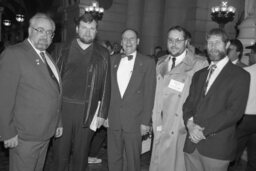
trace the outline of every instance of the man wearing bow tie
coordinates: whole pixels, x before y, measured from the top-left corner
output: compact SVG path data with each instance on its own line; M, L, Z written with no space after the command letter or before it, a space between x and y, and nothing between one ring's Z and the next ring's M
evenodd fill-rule
M55 25L52 19L44 14L37 14L30 19L30 24L28 30L29 35L27 39L21 43L9 47L0 55L0 141L4 141L5 148L9 148L10 166L10 171L42 171L50 138L54 135L59 138L62 134L62 129L60 121L59 109L61 96L61 84L59 72L57 68L46 50L51 43L54 35Z
M108 133L108 165L110 171L122 171L124 162L123 155L124 151L127 164L127 170L132 171L140 171L140 157L142 136L148 133L150 129L150 121L152 112L155 90L155 84L156 80L155 75L155 65L154 60L141 54L136 50L139 43L138 33L135 30L127 29L122 32L122 38L121 43L124 54L117 54L111 58L111 98L108 119L109 124Z

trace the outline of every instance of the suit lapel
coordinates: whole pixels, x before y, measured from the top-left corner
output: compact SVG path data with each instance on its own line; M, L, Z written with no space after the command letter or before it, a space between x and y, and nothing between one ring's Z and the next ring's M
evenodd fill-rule
M120 99L121 97L121 96L117 80L117 72L121 59L121 54L118 54L114 60L113 63L113 71L112 75L114 80L113 81L117 88L119 93Z
M212 84L207 93L206 96L210 96L212 93L216 92L217 88L218 90L218 85L222 83L220 82L224 82L222 81L229 78L228 73L229 67L230 69L231 62L229 61L224 67L219 74L215 80Z
M140 83L139 82L138 78L139 80L141 73L142 75L141 67L143 66L143 62L142 59L141 59L139 54L138 55L138 52L135 60L132 74L129 82L125 92L123 96L124 99L127 95L128 94L130 94L130 90L131 92L134 88L135 86L136 88L136 83Z
M38 54L36 52L28 41L29 40L25 40L24 42L27 54L27 57L31 59L27 60L32 63L32 67L33 65L35 69L35 71L37 71L42 75L42 79L46 80L55 90L59 92L58 88L50 76L46 66L42 61Z

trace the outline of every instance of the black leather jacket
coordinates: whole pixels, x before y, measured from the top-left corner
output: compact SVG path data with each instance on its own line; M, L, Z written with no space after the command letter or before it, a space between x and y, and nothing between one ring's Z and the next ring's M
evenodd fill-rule
M103 47L96 43L93 43L93 48L90 63L89 62L86 78L87 83L85 87L84 96L83 100L78 100L70 99L63 97L63 101L73 103L78 103L84 105L84 110L83 127L89 127L92 120L98 104L99 100L101 103L98 114L98 117L104 118L106 119L107 117L110 99L110 90L111 92L110 85L110 63L109 54L107 50ZM56 62L60 70L62 76L64 75L65 67L68 63L70 45L64 45L60 51L59 49L56 57L55 55Z

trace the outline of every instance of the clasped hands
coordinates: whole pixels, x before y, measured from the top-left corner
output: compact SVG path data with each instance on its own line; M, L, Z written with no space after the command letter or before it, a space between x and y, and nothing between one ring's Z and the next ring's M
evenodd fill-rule
M201 140L206 139L206 138L203 133L204 128L201 127L193 122L193 120L188 120L187 125L188 130L189 134L189 138L192 142L196 144L200 142Z

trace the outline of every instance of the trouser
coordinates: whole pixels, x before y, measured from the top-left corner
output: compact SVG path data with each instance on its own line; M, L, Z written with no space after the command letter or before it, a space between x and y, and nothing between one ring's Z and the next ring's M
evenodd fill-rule
M53 171L85 171L88 164L88 159L89 147L91 139L93 132L89 128L85 128L82 126L83 116L83 109L80 104L75 104L63 102L62 115L63 131L63 135L59 138L55 139L53 142L53 163L51 169Z
M107 131L105 127L102 127L98 129L94 134L91 141L89 156L92 157L97 157L98 154L101 148L107 137Z
M18 139L18 146L9 150L10 154L9 159L10 161L9 166L9 170L12 171L42 171L44 166L45 160L46 155L49 142L49 140L36 142L32 141L28 141L20 139Z
M233 169L231 170L236 170L240 161L240 158L242 154L246 147L247 147L248 160L247 165L246 171L256 171L256 123L256 115L244 115L243 118L239 124L237 129L237 133L238 143L236 156L234 166L230 167Z
M210 158L207 157L202 155L195 149L196 150L192 153L190 155L189 153L185 153L185 162L186 170L189 171L227 171L228 166L229 162L229 160L221 160Z
M140 162L141 144L142 138L141 140L141 135L140 131L134 132L126 132L122 130L114 130L108 129L108 163L109 171L120 171L124 170L131 171L140 171Z

